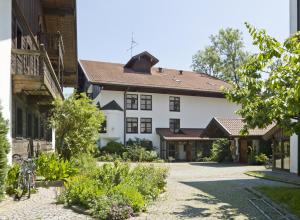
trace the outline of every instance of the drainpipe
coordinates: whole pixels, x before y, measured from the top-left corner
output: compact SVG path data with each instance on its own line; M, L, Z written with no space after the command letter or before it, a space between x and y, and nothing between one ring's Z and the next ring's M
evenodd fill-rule
M297 145L298 149L297 151L299 152L297 152L298 154L298 176L300 176L300 131L298 134L297 140L298 138L298 147Z
M127 108L126 103L126 98L127 92L129 88L126 88L124 92L124 134L123 132L124 140L124 146L127 147L126 138L126 112Z

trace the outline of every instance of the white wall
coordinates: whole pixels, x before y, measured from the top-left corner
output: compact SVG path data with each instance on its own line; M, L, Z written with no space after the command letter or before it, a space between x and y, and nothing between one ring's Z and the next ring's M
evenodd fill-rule
M290 172L294 173L298 173L298 136L294 134L290 138Z
M11 30L12 4L12 0L0 0L0 100L2 108L2 112L5 119L11 122L11 104L12 100L11 85L11 75L10 71L11 63ZM10 145L12 142L11 128L8 134L8 138ZM8 156L9 163L11 163L11 150Z
M297 0L290 0L290 33L292 34L296 32L297 30Z
M152 134L126 134L126 139L138 137L152 140L154 146L159 147L160 142L159 137L156 133L156 128L169 128L169 118L179 118L181 128L205 128L209 122L214 117L219 117L234 118L238 117L233 113L237 109L237 105L230 103L224 98L199 97L195 96L180 96L180 112L169 112L169 96L179 96L177 95L149 93L140 93L128 92L128 94L139 94L139 100L138 102L140 110L140 95L145 94L152 95L152 111L138 110L127 110L127 117L138 117L140 122L140 118L152 118ZM118 135L123 143L124 122L123 117L123 112L119 111L103 111L107 116L107 122L108 130L112 127L116 128L113 133L108 131L106 135L102 135L103 138L107 138L107 136L114 136ZM124 110L124 92L118 91L109 91L103 90L95 100L96 104L99 101L102 107L114 99ZM111 119L116 116L111 113L113 112L118 112L119 116L117 116L118 120Z
M294 134L290 138L290 172L294 173L298 173L298 136ZM290 33L292 34L296 32L297 32L297 12L297 0L290 0Z

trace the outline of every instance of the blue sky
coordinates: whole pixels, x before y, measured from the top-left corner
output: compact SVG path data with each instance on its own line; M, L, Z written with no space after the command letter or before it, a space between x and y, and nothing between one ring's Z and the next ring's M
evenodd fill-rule
M232 27L240 29L244 34L244 38L247 50L252 51L256 51L251 43L251 39L246 30L244 24L245 21L249 22L259 28L263 28L267 30L269 34L281 40L285 39L289 34L289 0L184 0L109 0L78 0L77 4L78 18L77 16L78 34L78 53L79 59L85 59L106 61L110 62L125 63L130 57L130 52L126 50L130 47L131 35L133 31L138 45L134 50L134 54L146 50L150 52L160 60L157 66L188 70L191 64L192 56L196 51L205 47L209 42L209 36L218 32L220 28Z

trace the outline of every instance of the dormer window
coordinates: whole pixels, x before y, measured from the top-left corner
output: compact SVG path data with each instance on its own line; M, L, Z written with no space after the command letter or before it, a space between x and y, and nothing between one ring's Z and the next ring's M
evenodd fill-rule
M124 67L124 69L130 69L136 72L145 73L151 73L151 67L155 65L155 64L159 62L159 60L152 55L146 51L143 52L132 57L127 63Z

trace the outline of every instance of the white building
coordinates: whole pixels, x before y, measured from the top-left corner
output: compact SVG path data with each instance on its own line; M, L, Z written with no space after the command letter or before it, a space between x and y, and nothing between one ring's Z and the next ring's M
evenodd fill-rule
M207 139L201 138L200 134L213 117L230 118L236 118L235 111L238 106L226 100L222 91L221 87L228 87L227 83L206 74L180 70L157 68L153 67L159 60L147 52L143 52L131 58L126 65L120 64L81 60L79 63L79 91L86 91L103 111L106 117L106 126L105 133L102 133L99 145L104 146L111 140L124 143L130 139L138 138L150 140L154 146L163 158L172 157L179 160L192 160L195 155L195 150L197 146L203 144Z
M300 150L299 152L300 141L297 135L294 135L290 137L290 172L294 173L298 173L299 176L300 174ZM300 30L300 1L298 0L290 0L290 33L292 34Z

